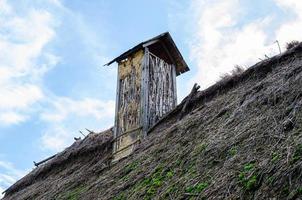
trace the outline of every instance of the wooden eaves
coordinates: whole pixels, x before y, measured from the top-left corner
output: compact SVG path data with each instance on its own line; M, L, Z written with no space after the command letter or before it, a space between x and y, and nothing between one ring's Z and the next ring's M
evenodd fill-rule
M123 53L106 64L103 66L108 66L115 62L119 62L127 58L131 55L139 50L143 49L154 44L159 43L161 44L164 50L169 56L176 68L176 75L179 75L186 72L190 70L187 64L183 58L183 57L178 49L169 32L165 32L155 37L140 43L132 48Z

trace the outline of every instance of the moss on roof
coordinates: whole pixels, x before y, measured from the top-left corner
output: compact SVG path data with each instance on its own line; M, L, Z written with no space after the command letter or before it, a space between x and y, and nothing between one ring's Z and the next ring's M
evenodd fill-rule
M107 139L102 140L88 139L95 144L93 149L79 145L78 152L83 148L90 150L72 154L65 150L68 159L51 165L38 173L39 169L36 169L24 178L17 182L13 189L7 191L4 199L127 199L267 199L271 198L282 199L293 199L302 198L302 91L302 44L299 45L282 54L258 63L246 70L243 74L234 76L230 79L221 81L207 89L196 94L184 117L180 121L178 116L185 101L180 104L177 108L168 114L149 132L149 136L140 145L131 156L114 164L110 163L111 147L110 142L111 138L109 130Z

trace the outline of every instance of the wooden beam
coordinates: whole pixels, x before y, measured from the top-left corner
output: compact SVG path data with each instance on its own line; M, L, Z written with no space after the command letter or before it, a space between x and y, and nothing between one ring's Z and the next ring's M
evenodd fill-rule
M116 97L115 114L114 131L114 137L115 139L118 135L118 127L119 119L118 121L119 116L118 113L119 113L120 97L120 84L119 67L121 66L118 66L117 73L117 86ZM117 150L117 146L116 142L114 142L113 147L113 152Z
M52 155L54 156L51 156L39 162L37 162L33 161L34 165L37 167L42 164L54 158L56 155Z
M142 94L141 101L142 114L141 119L141 124L143 128L143 136L145 137L147 132L148 126L148 120L149 118L148 113L149 109L148 105L149 99L149 55L150 53L148 48L146 47L145 46L144 55L144 56L142 64L142 77L141 90Z
M200 86L195 83L190 93L183 101L185 101L181 111L179 114L178 120L181 120L186 113L187 113L188 109L188 107L190 107L192 103L192 101L194 97L197 93L200 88Z
M153 40L143 45L144 48L156 43L160 40L157 39L155 40Z
M173 64L172 69L172 78L173 86L174 94L173 92L174 98L174 105L172 106L176 107L177 105L177 92L176 77L176 68Z
M122 148L112 153L114 154L111 155L114 155L130 147L131 146L132 146L141 141L142 140L138 139L137 140Z
M165 44L161 41L160 42L160 43L164 49L170 59L172 63L173 65L174 63L175 68L177 64L176 63L169 51Z
M127 131L119 135L115 138L112 140L115 141L121 137L122 137L132 132L139 130L143 128L142 126L135 128Z

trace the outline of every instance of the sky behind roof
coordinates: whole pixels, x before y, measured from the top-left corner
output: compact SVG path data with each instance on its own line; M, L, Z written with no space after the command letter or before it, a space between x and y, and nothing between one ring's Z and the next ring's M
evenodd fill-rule
M116 63L108 67L102 67L105 63L140 42L153 37L163 32L169 31L191 70L177 78L179 101L187 94L194 83L199 83L203 89L216 82L222 74L229 72L236 64L248 68L266 56L272 56L280 52L275 41L279 41L283 51L287 41L302 39L302 2L294 0L165 0L142 1L138 0L92 0L88 1L78 0L69 1L59 0L34 0L30 1L10 0L0 0L0 159L0 192L33 168L33 161L38 161L59 151L73 143L73 137L81 136L79 130L85 131L85 127L99 132L112 126L114 114L116 78Z

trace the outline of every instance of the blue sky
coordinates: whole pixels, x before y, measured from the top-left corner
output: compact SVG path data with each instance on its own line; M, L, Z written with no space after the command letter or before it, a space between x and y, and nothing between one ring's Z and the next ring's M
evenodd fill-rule
M263 59L265 54L271 57L279 52L274 41L279 40L283 50L286 42L293 40L302 40L302 4L295 0L257 0L253 1L243 0L157 0L151 1L129 0L92 0L88 1L78 0L69 1L59 0L34 0L30 1L10 0L0 0L0 158L0 192L34 167L32 161L38 161L63 149L73 143L73 136L81 136L78 131L87 128L97 131L101 131L113 125L116 78L116 65L102 67L106 62L138 43L166 31L170 32L192 71L177 78L179 101L188 93L194 82L198 82L203 89L216 82L222 74L229 72L236 65L247 67Z

